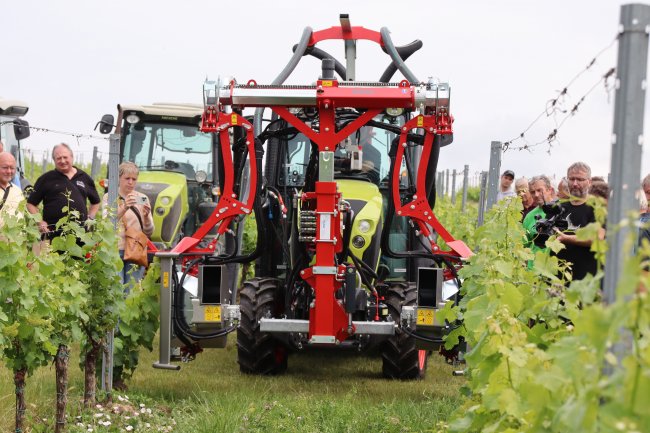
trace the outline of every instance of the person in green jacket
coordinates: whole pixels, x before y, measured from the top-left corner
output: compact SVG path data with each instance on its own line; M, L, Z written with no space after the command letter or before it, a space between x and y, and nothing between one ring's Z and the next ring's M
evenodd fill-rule
M556 200L555 191L550 179L544 175L540 175L532 178L529 184L529 189L534 201L536 207L527 214L522 222L526 233L526 246L530 248L533 253L540 251L547 251L547 248L538 246L534 242L538 235L536 228L537 221L546 217L546 215L542 207L545 203L550 203ZM529 261L529 268L532 268L532 261Z

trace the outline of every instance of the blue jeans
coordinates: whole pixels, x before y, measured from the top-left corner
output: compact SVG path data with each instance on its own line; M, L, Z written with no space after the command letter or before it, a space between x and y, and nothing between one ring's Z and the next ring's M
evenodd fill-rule
M123 260L124 255L124 251L120 249L119 253L124 265L122 270L120 274L122 282L125 286L125 294L129 294L131 287L135 284L143 279L145 271L144 267Z

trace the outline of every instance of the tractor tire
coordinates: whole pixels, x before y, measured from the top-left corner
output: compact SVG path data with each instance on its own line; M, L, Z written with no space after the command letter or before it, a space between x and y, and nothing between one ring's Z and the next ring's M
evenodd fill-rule
M270 334L261 332L259 320L264 317L273 317L277 307L276 296L278 284L278 280L273 278L255 278L245 282L240 294L240 306L241 318L237 333L238 361L241 373L261 375L274 375L284 373L287 368L287 349Z
M424 378L428 359L428 351L416 349L416 339L397 327L394 335L384 342L382 346L382 359L383 363L382 372L384 377L389 379L410 380L419 380ZM389 289L386 296L386 302L391 316L395 322L399 323L402 306L411 306L416 304L416 287L403 283L395 283Z

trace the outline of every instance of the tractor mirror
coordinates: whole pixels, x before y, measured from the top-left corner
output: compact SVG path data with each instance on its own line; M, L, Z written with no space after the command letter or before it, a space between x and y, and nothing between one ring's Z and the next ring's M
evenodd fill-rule
M96 124L95 129L95 131L99 125L99 130L101 134L107 134L111 133L114 126L113 123L114 123L114 119L113 115L109 114L104 114L106 115L103 115L101 120Z
M17 140L22 140L30 136L30 130L28 122L22 119L16 119L13 121L14 127L14 135Z

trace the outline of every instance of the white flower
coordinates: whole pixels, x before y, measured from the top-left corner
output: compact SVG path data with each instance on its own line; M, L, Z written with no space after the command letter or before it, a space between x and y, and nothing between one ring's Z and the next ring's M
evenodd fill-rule
M144 402L143 404L142 402L139 406L140 408L144 408L145 406Z
M126 399L120 395L117 396L118 401L122 402L126 401Z
M127 425L126 428L127 431L131 431L133 430L133 426L129 425Z
M104 414L102 413L95 413L94 416L96 418L102 417Z
M95 407L100 410L103 410L103 406L101 404L97 404Z
M146 409L147 414L152 414L152 410L149 408Z
M151 426L151 424L149 423L145 423L145 427L148 428L152 427Z
M93 432L93 428L91 427L90 427L86 430L89 432Z
M84 427L84 424L80 422L79 422L75 425L79 427ZM79 416L78 418L80 418Z
M144 413L142 414L146 413L146 407L145 409L144 407L140 409L140 413Z

